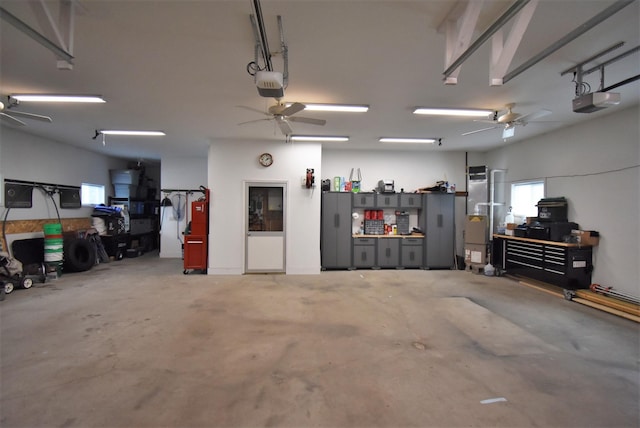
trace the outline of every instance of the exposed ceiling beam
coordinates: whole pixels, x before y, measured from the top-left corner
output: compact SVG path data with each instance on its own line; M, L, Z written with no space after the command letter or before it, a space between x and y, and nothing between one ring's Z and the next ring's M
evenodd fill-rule
M503 83L506 83L556 51L613 15L636 0L618 0L617 2L608 7L598 14L579 26L563 37L503 77Z
M502 85L503 81L503 77L512 61L516 51L520 44L538 4L539 0L531 0L518 14L508 35L506 44L503 39L503 29L501 28L492 36L492 52L490 66L490 86L497 86Z
M455 61L454 58L461 56L461 53L467 50L471 41L482 7L483 0L468 2L461 18L455 20L447 19L445 26L446 42L445 65L450 68ZM445 84L456 84L458 75L460 71L460 66L453 68L450 73L445 75Z
M9 12L4 7L0 6L0 18L1 18L40 44L54 53L59 58L71 64L74 58L73 55L63 48L59 46L21 20L17 17Z
M448 66L444 72L444 79L446 84L449 76L451 76L462 64L467 59L485 42L503 26L507 22L521 10L531 0L515 0L517 1L484 32L461 54L453 61ZM475 1L470 1L469 5L476 3ZM469 31L469 29L465 29L464 31ZM474 27L470 29L473 31ZM475 26L475 21L473 25Z

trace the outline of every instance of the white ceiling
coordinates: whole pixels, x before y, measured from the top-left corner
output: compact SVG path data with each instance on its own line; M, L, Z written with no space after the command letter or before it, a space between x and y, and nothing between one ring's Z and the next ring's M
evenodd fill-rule
M283 101L370 104L370 112L354 114L302 112L297 115L327 119L325 127L293 123L295 133L349 135L350 143L332 143L331 147L373 150L450 150L483 151L630 107L640 101L640 80L617 88L622 97L621 105L591 114L572 113L571 101L575 94L571 75L560 76L562 71L621 41L626 44L599 62L640 45L638 0L504 85L489 86L490 40L463 63L456 86L442 84L445 67L445 35L437 30L458 2L450 1L261 0L262 10L272 52L280 47L276 15L281 15L289 56L289 81ZM166 156L205 156L211 141L253 146L284 139L272 120L237 126L239 122L262 118L259 114L236 106L242 105L265 111L276 100L259 96L253 78L245 69L254 58L254 39L249 17L252 12L251 0L205 1L83 1L75 20L73 70L57 70L55 55L5 21L0 19L0 93L5 101L7 95L19 93L82 93L103 95L108 102L100 105L61 105L22 103L17 109L52 117L53 124L30 121L23 131L118 157L154 161ZM508 70L514 69L596 15L616 1L541 0ZM555 114L517 129L515 137L503 142L500 128L463 137L462 133L489 126L469 119L421 116L411 114L414 106L467 107L501 110L509 102L516 102L515 112L525 114L548 108ZM639 74L640 55L636 53L605 68L605 87ZM163 129L168 135L161 138L107 137L106 146L93 138L96 129ZM486 0L473 38L486 29L513 2ZM46 35L28 1L2 1L1 6ZM380 136L442 137L442 146L387 145L377 142ZM594 90L598 89L600 75L596 72L584 78ZM275 55L273 68L282 72L281 56ZM52 10L57 12L57 2L49 1Z

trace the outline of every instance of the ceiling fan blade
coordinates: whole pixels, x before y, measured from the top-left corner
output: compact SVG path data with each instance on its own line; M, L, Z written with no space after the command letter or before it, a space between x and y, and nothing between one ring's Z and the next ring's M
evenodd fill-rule
M24 118L36 120L52 123L52 119L50 117L46 116L29 113L17 111L15 110L11 110L10 114L15 116L24 117Z
M258 109L246 106L240 105L236 106L236 107L259 113L268 116L270 116L270 114Z
M544 109L542 109L542 110L521 116L518 120L520 122L529 122L549 115L552 114L552 111Z
M469 135L477 133L482 132L493 129L499 128L501 126L492 126L494 127L490 127L472 131L464 133L461 135L464 136Z
M286 136L291 135L293 131L292 129L286 120L282 119L276 121L282 133Z
M26 123L13 117L9 115L4 113L0 113L0 118L4 119L10 122L15 125L24 126L26 126Z
M296 102L291 105L283 110L282 110L281 114L284 116L290 116L300 111L304 110L306 106L304 104L297 102Z
M288 120L294 122L298 122L310 124L318 125L322 126L326 124L326 120L320 119L311 118L294 116L295 117L289 117Z
M236 125L242 125L257 122L264 121L268 121L273 119L271 118L267 118L265 119L258 119L242 122L241 122Z

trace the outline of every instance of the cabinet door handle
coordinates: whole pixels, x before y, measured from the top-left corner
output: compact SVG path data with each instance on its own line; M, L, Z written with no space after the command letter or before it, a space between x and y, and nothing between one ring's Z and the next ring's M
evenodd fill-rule
M362 261L366 261L367 259L367 254L366 252L362 252L362 258L361 256Z
M334 226L337 228L339 228L340 223L339 218L340 217L338 213L334 214Z
M443 216L442 214L438 214L437 217L437 227L442 227L443 223Z

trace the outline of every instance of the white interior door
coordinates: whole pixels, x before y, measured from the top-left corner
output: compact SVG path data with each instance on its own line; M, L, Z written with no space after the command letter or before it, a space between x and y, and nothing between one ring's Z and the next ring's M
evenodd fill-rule
M286 183L275 182L267 183L246 183L246 201L247 205L245 226L246 230L245 273L274 273L285 272L285 253L286 195Z

